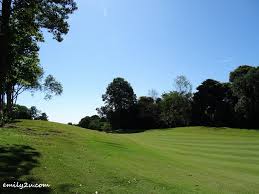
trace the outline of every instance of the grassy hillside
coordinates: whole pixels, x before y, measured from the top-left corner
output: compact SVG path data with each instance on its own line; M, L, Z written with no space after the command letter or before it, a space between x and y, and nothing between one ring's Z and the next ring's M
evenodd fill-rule
M43 191L46 193L100 193L207 193L236 193L258 193L259 189L259 131L219 128L192 127L163 130L156 130L135 134L108 134L55 123L39 121L23 121L7 128L0 129L0 182L25 181L51 184L51 188ZM4 190L0 186L0 194Z

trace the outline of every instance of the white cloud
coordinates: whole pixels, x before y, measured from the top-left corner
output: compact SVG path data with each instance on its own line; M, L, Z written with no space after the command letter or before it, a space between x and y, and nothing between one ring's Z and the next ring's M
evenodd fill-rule
M224 64L233 62L233 57L225 57L227 58L223 58L217 61L220 63L223 63Z

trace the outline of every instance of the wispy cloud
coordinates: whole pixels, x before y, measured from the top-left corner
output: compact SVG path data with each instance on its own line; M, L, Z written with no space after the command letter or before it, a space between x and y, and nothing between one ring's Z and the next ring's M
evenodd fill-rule
M223 63L224 64L233 62L233 57L229 56L231 57L228 57L222 58L218 60L219 63Z

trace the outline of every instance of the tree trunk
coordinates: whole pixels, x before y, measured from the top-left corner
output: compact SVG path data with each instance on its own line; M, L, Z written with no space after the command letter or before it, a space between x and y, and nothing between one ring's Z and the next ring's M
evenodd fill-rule
M2 14L0 17L0 25L1 23L0 32L0 114L3 115L4 101L5 89L5 85L6 77L9 67L10 69L10 65L8 62L8 56L9 36L9 23L11 12L11 0L2 0Z
M13 91L12 88L12 84L8 83L7 84L6 88L7 104L7 114L8 118L11 118L12 117L13 103L12 95Z

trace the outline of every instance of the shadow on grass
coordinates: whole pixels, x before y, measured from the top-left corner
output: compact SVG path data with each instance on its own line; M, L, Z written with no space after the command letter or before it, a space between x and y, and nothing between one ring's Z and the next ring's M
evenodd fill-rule
M15 188L4 188L3 185L4 183L8 184L21 183L27 183L32 184L36 183L41 184L43 183L41 181L30 176L31 170L39 165L39 159L41 155L38 151L33 148L29 146L23 145L0 145L0 193L6 194L10 194L17 193L17 194L24 193L28 194L37 193L49 193L51 192L50 188L27 188L23 189ZM28 177L30 178L24 178L24 176Z
M151 129L118 129L116 130L105 131L108 133L121 134L126 134L141 133L149 130Z
M128 148L118 143L111 142L105 141L95 141L98 143L104 144L111 147L121 149L128 149Z
M9 123L19 123L23 121L20 120L13 120L9 121Z
M160 130L161 131L172 130L177 128L179 127L173 127L171 128L156 128L152 129L154 128L148 129L120 129L112 131L107 131L107 133L122 134L128 134L141 133L149 131L156 131Z
M76 192L77 188L76 185L72 184L65 183L67 184L60 184L58 187L58 193L67 193L74 194L78 194L77 190Z

